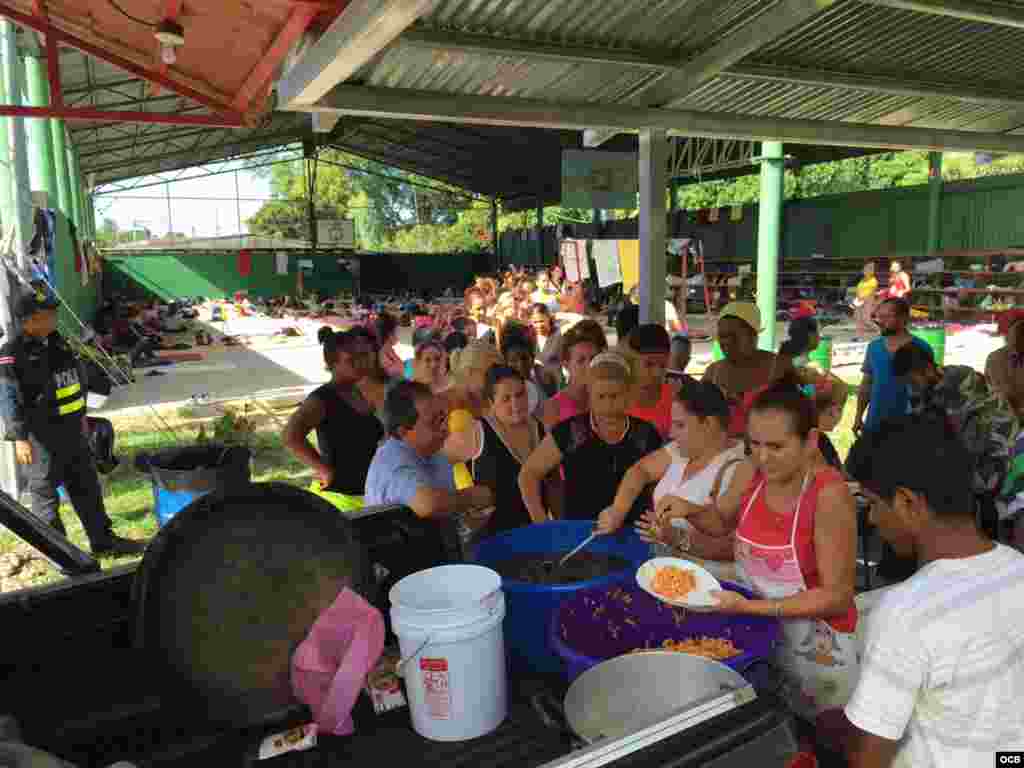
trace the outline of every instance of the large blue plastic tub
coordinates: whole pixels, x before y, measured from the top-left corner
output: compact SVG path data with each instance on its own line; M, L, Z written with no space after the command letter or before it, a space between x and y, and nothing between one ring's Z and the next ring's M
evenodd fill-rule
M635 578L635 570L650 557L650 546L643 542L630 528L614 535L597 537L588 547L586 551L616 555L630 561L633 567L608 576L568 585L537 585L511 580L503 580L507 611L504 626L505 642L513 669L547 674L559 674L564 665L549 644L548 630L551 617L562 601L585 589L627 582ZM520 555L566 552L581 543L593 530L593 521L554 521L515 529L482 541L477 548L475 559L481 565L490 566L505 559Z

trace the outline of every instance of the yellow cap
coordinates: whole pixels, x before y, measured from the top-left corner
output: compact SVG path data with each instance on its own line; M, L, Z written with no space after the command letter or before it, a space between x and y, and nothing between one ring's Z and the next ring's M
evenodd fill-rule
M733 302L726 305L720 313L719 320L729 317L733 317L742 321L752 328L756 334L761 332L761 314L758 307L754 304L749 302Z

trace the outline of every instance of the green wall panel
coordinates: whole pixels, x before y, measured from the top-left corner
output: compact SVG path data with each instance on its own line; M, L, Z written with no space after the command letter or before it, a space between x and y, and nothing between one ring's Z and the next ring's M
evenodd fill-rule
M289 271L287 275L277 275L274 252L253 252L251 273L245 277L238 273L238 252L198 252L183 254L158 253L126 256L108 256L105 265L110 281L108 293L120 293L133 298L153 296L166 300L187 296L200 296L222 298L243 290L254 296L268 297L295 293L297 258L309 258L315 266L303 276L305 290L317 290L332 295L351 288L352 278L338 266L336 254L289 256Z

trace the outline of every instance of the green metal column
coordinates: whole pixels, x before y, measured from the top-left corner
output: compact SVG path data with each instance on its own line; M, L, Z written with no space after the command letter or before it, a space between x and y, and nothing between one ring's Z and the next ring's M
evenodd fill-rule
M929 204L927 253L931 255L936 253L940 248L941 232L941 205L943 185L942 172L942 152L929 152Z
M15 252L24 254L32 234L32 211L31 190L28 165L28 152L25 131L25 119L13 117L4 122L8 130L8 153L2 160L7 164L11 186L11 206L8 219L8 226L13 226ZM3 57L2 65L4 86L9 104L22 105L23 75L22 61L17 46L15 26L9 21L3 19L0 23L0 38ZM23 260L28 257L21 255Z
M65 139L65 128L63 120L55 119L49 119L49 124L52 140L52 154L54 162L57 186L57 199L53 207L58 208L66 217L71 218L73 212L72 208L67 155L67 145Z
M78 239L82 240L82 233L85 229L85 198L83 194L82 174L78 164L78 151L72 144L69 135L68 148L68 172L71 179L71 195L72 205L75 210L75 225L78 230Z
M52 138L49 119L34 118L27 121L31 149L30 168L33 189L47 192L49 207L54 207L58 201L58 191L55 167L52 150ZM38 54L30 54L24 57L24 63L29 101L32 106L43 107L49 106L49 84L46 68L43 61Z
M784 165L783 144L779 142L763 142L761 152L761 173L758 215L758 252L756 269L757 302L762 320L762 330L759 336L759 349L774 351L776 340L777 279L781 240L781 224L784 193Z
M75 168L74 151L68 136L66 139L66 165L68 185L68 193L70 208L69 217L75 225L76 230L81 230L81 212L79 196L79 180Z

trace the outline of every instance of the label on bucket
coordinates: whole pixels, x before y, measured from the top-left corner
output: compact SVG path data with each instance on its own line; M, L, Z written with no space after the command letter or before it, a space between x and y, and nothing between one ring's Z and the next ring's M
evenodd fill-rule
M421 676L424 688L426 709L432 719L446 720L450 719L451 707L449 684L448 662L446 658L421 658L420 662Z

